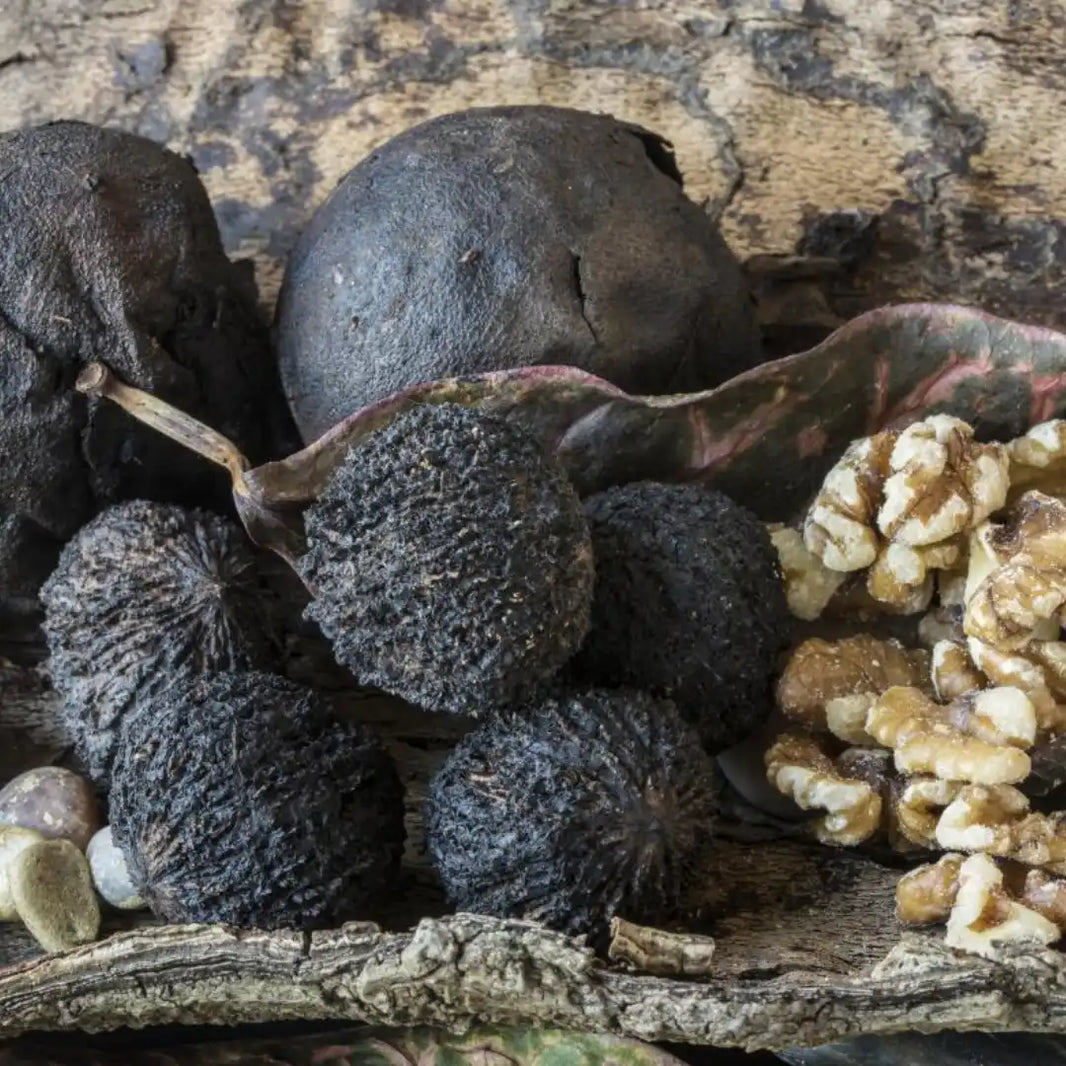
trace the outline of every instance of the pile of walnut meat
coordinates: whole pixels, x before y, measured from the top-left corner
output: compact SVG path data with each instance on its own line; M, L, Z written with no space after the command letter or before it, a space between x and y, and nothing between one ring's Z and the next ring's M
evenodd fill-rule
M478 409L440 404L414 406L349 450L303 515L304 547L292 561L309 594L305 612L361 686L395 695L431 713L464 715L477 725L442 764L428 791L426 845L450 904L466 911L529 919L603 944L614 916L651 924L682 915L707 872L722 782L713 756L761 726L772 711L774 677L792 625L777 554L764 524L728 497L704 487L634 483L581 500L557 460L517 426ZM167 921L219 922L240 927L311 929L373 915L400 889L406 800L396 769L376 736L336 711L325 695L287 679L274 606L256 551L235 523L205 511L134 500L105 510L75 534L42 591L50 671L77 756L107 800L110 842L121 857L131 894Z
M1066 529L1066 421L1050 421L1005 444L977 442L970 425L936 414L906 428L854 442L826 478L800 528L774 527L793 612L805 618L851 615L868 629L834 641L811 637L791 650L777 684L777 707L791 725L765 751L766 774L773 787L815 815L811 829L822 843L847 847L878 840L917 862L943 851L942 858L914 869L898 885L898 914L905 924L946 923L948 944L987 956L1009 939L1053 943L1066 932L1066 813L1055 809L1056 790L1066 779L1061 743L1066 731ZM914 647L876 635L879 616L916 618Z

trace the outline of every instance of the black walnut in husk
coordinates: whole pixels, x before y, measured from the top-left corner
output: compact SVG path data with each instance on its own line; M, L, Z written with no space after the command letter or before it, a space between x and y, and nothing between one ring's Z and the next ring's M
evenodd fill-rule
M190 162L146 139L77 122L60 122L0 136L0 456L0 604L31 605L61 546L102 504L123 498L148 497L193 504L215 497L224 504L224 480L169 441L132 423L109 405L86 401L72 389L80 366L102 358L126 379L195 412L264 460L284 452L292 434L250 275L225 258L209 200Z
M702 869L716 815L719 780L715 766L671 704L631 690L590 690L562 695L518 712L498 715L461 740L431 783L428 807L427 846L449 899L457 910L501 917L524 917L570 934L589 934L601 942L615 913L638 922L656 922L674 916Z
M429 710L475 714L534 696L576 651L587 630L593 585L593 565L587 524L578 497L562 470L529 435L482 411L447 404L416 406L348 452L325 489L304 515L308 547L297 567L315 596L306 611L332 642L335 655L364 685L374 686Z
M257 578L256 562L244 533L233 521L210 513L146 501L131 501L110 507L82 528L66 548L41 593L52 683L63 697L63 715L80 761L97 784L106 787L121 723L139 696L161 693L189 674L269 667L277 660L269 619L273 606Z
M195 677L141 702L121 734L109 800L113 840L126 856L132 883L157 916L172 922L222 923L239 927L312 929L354 918L394 890L405 837L403 789L393 763L377 737L359 723L340 721L325 698L283 678L259 673L227 673Z
M772 681L779 653L788 645L792 628L776 551L763 524L747 510L719 492L702 487L639 482L610 489L585 501L596 563L596 581L590 633L572 666L575 676L588 684L628 684L672 699L698 731L708 751L717 752L732 746L759 726L772 710Z
M686 197L670 146L659 135L605 115L552 107L494 107L445 115L399 134L354 167L320 208L290 255L276 313L276 345L286 395L307 443L355 410L410 385L457 375L538 364L565 364L585 369L633 393L672 393L710 387L762 361L752 301L740 268L708 214Z

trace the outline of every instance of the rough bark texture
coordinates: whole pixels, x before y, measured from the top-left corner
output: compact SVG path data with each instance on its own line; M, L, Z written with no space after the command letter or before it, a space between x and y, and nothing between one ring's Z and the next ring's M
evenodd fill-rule
M488 103L552 103L606 110L658 130L674 142L689 191L722 218L725 236L761 281L764 319L809 336L882 301L915 298L971 302L1024 320L1063 325L1066 305L1066 178L1058 127L1066 90L1060 59L1066 44L1066 15L1034 0L962 0L947 6L923 0L859 5L843 0L722 0L718 4L663 0L620 5L610 0L6 0L0 27L0 128L29 124L65 115L121 125L190 153L212 194L229 249L255 257L265 298L273 301L283 257L310 213L354 162L399 130L430 115Z

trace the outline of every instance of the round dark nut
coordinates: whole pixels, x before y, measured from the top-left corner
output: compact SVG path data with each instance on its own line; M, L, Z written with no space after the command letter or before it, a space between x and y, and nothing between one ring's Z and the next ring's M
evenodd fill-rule
M634 393L672 393L709 388L762 361L752 299L740 267L705 210L686 197L670 145L655 133L601 114L544 106L505 106L447 114L408 130L377 149L351 170L316 213L289 258L276 316L276 344L284 386L299 428L308 443L354 410L415 383L492 370L544 364L572 364Z
M93 789L86 779L66 768L46 766L19 774L0 790L0 824L17 826L36 830L48 838L70 840L81 852L86 849L93 835L102 824L100 807Z
M277 662L270 618L272 606L258 580L256 561L243 531L233 521L208 512L146 501L131 501L110 507L81 529L64 549L58 566L41 591L52 683L63 698L62 713L79 759L95 783L107 788L118 732L135 699L171 687L180 678L194 673L271 667Z
M394 893L405 839L403 789L391 760L378 739L359 723L339 721L325 697L282 678L258 673L227 673L191 677L140 701L125 725L118 745L110 795L110 821L114 842L125 856L134 888L157 916L173 922L221 923L239 927L312 929L359 917L367 906Z
M613 488L585 500L596 563L596 582L590 632L571 668L581 683L609 686L629 685L673 700L699 733L706 748L713 754L735 745L767 719L773 707L772 684L780 652L788 645L793 626L776 551L764 525L751 513L721 493L699 486L640 482Z
M603 938L614 915L648 925L674 916L705 871L721 782L715 766L672 704L636 692L591 690L563 695L520 711L498 714L460 741L432 781L428 807L427 845L450 902L459 910L505 917L524 917L565 932Z
M142 136L65 120L0 135L0 412L0 604L32 607L63 543L104 504L131 497L161 498L181 503L229 505L226 481L217 471L147 427L135 425L115 406L86 401L72 388L81 365L103 359L125 380L166 398L233 438L254 461L287 453L296 434L285 406L250 271L230 263L224 254L211 204L189 161Z
M298 561L298 570L315 594L307 612L332 642L335 656L365 685L379 688L430 710L476 715L540 693L577 648L587 630L593 583L593 564L587 525L577 495L561 468L515 426L480 411L450 404L416 406L351 450L322 495L305 514L308 551Z

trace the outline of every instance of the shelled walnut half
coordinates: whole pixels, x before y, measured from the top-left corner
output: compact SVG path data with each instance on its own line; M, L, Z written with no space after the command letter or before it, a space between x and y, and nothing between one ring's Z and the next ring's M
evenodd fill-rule
M830 569L845 572L867 570L867 588L875 600L909 613L923 612L932 599L935 572L959 568L969 533L1005 505L1008 491L1008 454L1004 445L978 443L970 425L948 415L933 415L900 431L888 431L854 442L830 472L805 519L804 537L807 548Z
M985 854L966 856L949 852L936 862L919 867L905 875L897 885L897 913L903 924L922 925L947 922L945 941L949 946L988 958L996 958L999 948L1009 943L1028 943L1044 947L1060 939L1066 917L1066 881L1049 878L1039 871L1031 871L1020 884L1012 884L1004 869Z
M786 716L812 733L830 733L849 744L870 745L875 743L865 729L866 714L882 692L894 686L928 687L930 676L930 655L924 650L910 651L897 641L883 640L864 633L835 641L812 638L800 644L792 654L780 677L776 692L778 706Z

